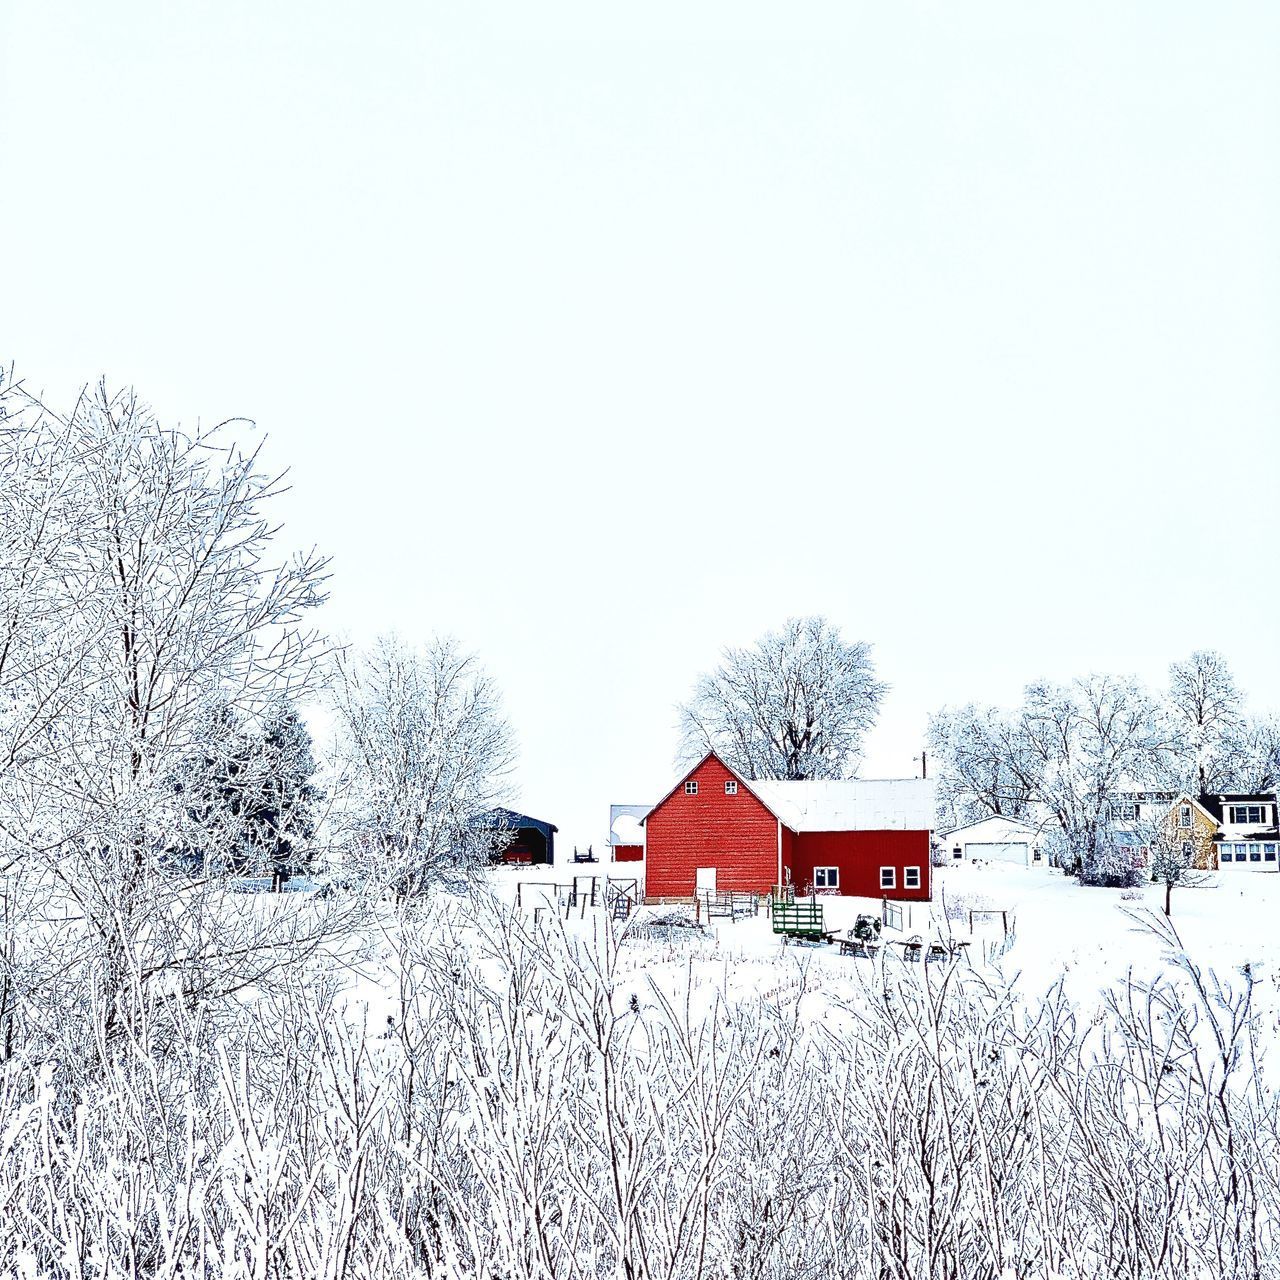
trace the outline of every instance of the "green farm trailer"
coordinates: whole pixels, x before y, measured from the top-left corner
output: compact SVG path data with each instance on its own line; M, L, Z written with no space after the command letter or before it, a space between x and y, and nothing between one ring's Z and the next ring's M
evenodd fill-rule
M818 942L828 941L833 934L825 929L823 904L815 900L800 901L773 898L771 903L772 932L784 938Z

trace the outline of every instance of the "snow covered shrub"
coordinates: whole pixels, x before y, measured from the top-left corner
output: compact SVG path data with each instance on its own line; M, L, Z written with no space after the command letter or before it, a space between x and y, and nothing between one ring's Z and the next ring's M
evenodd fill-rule
M435 896L386 925L392 1019L369 1029L323 967L296 969L267 996L199 1010L155 1000L138 1004L117 1040L82 1071L19 1054L0 1065L0 1278L116 1276L458 1280L663 1278L977 1280L1046 1276L1055 1280L1279 1277L1280 1124L1275 1101L1242 1078L1253 1065L1253 983L1220 984L1184 960L1171 980L1115 990L1099 1009L1076 1009L1060 990L1023 1002L984 967L863 963L849 985L817 984L787 956L774 959L778 995L725 994L718 963L633 967L614 937L570 935L556 922L534 931L496 906Z
M1098 834L1096 846L1080 859L1079 879L1081 884L1098 887L1115 888L1134 888L1148 877L1139 856L1130 848L1114 844L1106 831Z

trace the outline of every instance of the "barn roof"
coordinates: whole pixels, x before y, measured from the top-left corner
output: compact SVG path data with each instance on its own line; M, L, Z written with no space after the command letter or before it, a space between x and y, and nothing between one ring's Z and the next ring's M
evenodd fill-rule
M751 786L755 793L782 822L797 833L806 832L873 830L931 830L935 824L934 784L930 779L907 778L875 780L865 779L818 781L752 781Z
M747 779L712 750L690 770L649 810L650 815L659 808L713 756L784 825L797 832L874 830L932 830L935 823L934 781L916 778L879 780L781 781Z
M558 832L558 827L548 822L525 815L503 807L497 807L477 816L473 825L482 828L491 827L509 829L533 828L545 835Z

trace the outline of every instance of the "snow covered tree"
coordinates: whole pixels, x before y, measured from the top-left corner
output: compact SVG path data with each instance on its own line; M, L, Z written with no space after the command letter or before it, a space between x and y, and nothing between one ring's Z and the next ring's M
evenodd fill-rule
M290 877L309 868L321 793L312 780L316 772L310 733L294 706L281 697L268 705L259 728L251 730L240 725L231 706L219 706L198 758L191 761L175 784L185 803L185 816L190 824L184 856L205 872L221 868L245 875L269 875L276 890Z
M65 416L43 405L9 380L0 432L0 474L7 479L0 514L0 572L4 574L3 703L0 828L6 851L74 924L59 932L49 980L68 983L59 1000L95 999L106 1023L98 1037L118 1031L128 991L136 1005L157 987L194 1001L253 980L308 947L303 922L221 921L201 908L199 894L167 866L175 833L190 825L173 785L187 760L225 749L209 739L215 708L226 704L248 721L262 716L279 694L302 692L315 685L325 645L304 618L323 598L325 562L314 554L284 561L272 559L277 531L268 516L283 479L262 471L257 450L242 451L229 436L229 425L189 430L166 426L131 392L86 391Z
M1111 805L1116 794L1167 769L1171 748L1167 721L1158 703L1134 680L1095 674L1060 686L1042 681L1027 688L1022 706L1011 714L967 708L934 716L931 728L944 795L950 797L961 822L997 813L1023 817L1031 805L1043 806L1061 833L1061 862L1090 884L1129 884L1140 874L1132 859L1112 838Z
M1213 840L1207 829L1199 827L1179 828L1172 813L1156 811L1145 824L1144 838L1148 849L1151 880L1165 886L1164 915L1170 916L1172 892L1176 886L1198 883L1197 864L1210 865L1208 861L1212 856Z
M344 837L356 867L367 877L392 889L401 900L421 894L451 868L465 868L489 855L489 835L476 820L506 802L509 776L515 762L514 735L502 712L498 689L473 656L449 639L436 639L422 649L409 647L395 637L382 637L367 653L340 657L331 693L342 777L338 788Z
M1248 716L1229 745L1230 770L1224 777L1229 777L1229 789L1245 792L1263 792L1273 790L1280 786L1280 720L1273 716ZM1228 788L1225 782L1221 789Z
M294 705L282 697L269 707L257 745L261 763L262 783L253 796L254 803L248 813L251 845L270 869L276 889L293 875L303 874L311 868L321 792L313 781L317 770L310 731Z
M869 644L845 642L837 628L823 617L790 618L780 630L768 632L750 648L726 648L716 670L699 678L690 699L680 708L681 758L689 762L713 749L731 766L747 777L793 780L844 778L857 771L864 736L874 726L886 686L876 678Z
M1034 795L1038 769L1018 732L1018 724L996 708L984 708L971 704L953 711L945 708L929 718L929 753L935 765L940 831L994 816L1025 818Z
M1236 772L1240 762L1238 747L1245 728L1243 699L1224 656L1214 650L1197 650L1185 661L1170 664L1168 706L1178 772L1176 786L1196 794L1238 787Z
M1064 685L1038 684L1028 687L1019 722L1022 744L1037 770L1036 796L1055 817L1075 860L1082 883L1107 885L1132 884L1138 871L1112 839L1110 808L1115 795L1161 766L1170 748L1158 704L1137 681L1109 675L1092 675Z

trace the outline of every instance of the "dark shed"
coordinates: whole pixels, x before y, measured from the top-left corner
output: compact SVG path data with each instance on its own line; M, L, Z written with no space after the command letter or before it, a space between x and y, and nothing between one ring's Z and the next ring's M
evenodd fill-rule
M490 811L477 821L477 828L492 831L493 861L513 865L554 865L554 836L558 829L555 825L505 808L497 808Z

